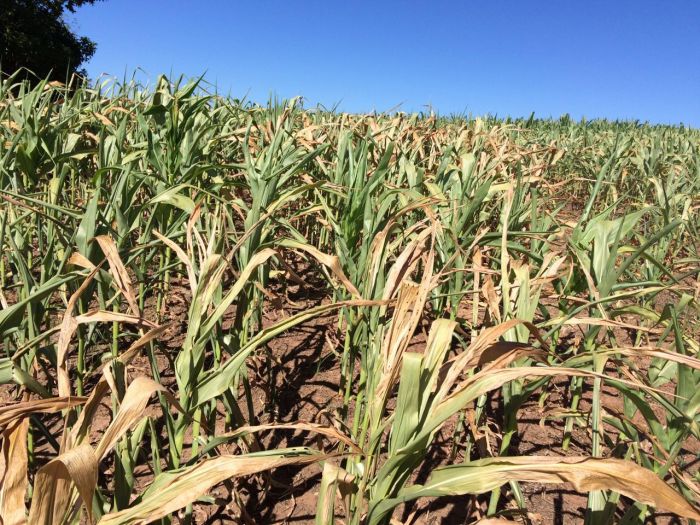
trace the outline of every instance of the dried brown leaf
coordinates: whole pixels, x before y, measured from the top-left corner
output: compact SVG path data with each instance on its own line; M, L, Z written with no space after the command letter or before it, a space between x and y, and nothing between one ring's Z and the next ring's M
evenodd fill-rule
M89 445L85 444L70 450L58 456L42 467L38 472L35 479L33 496L29 516L29 524L57 525L61 524L66 513L69 509L72 484L76 487L88 514L88 518L92 521L92 499L97 482L97 476L98 462L93 450Z
M6 429L2 434L2 453L5 469L0 480L0 520L3 525L22 525L27 523L25 500L28 483L28 466L27 437L29 426L29 418L23 418Z

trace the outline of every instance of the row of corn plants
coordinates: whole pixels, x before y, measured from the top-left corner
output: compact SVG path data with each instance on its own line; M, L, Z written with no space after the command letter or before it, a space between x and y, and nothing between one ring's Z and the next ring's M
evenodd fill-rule
M569 484L589 497L580 518L589 524L643 523L659 509L700 521L697 454L700 437L699 280L700 131L628 122L443 117L399 114L354 115L304 107L302 100L272 101L263 106L218 95L201 79L160 79L151 87L119 82L26 83L11 75L0 78L0 441L0 514L3 523L195 523L223 488L238 520L250 522L245 483L256 481L264 494L276 469L318 465L316 524L381 525L408 515L420 498L460 495L474 510L473 517L527 522L529 484ZM322 323L334 342L323 357L336 372L337 410L294 421L274 405L285 388L268 372L281 364L275 343L311 323ZM543 413L542 424L556 431L551 455L520 455L523 410L536 406ZM271 435L295 432L287 448L270 447ZM450 450L446 458L432 461L446 431ZM289 298L289 288L298 287L301 305Z

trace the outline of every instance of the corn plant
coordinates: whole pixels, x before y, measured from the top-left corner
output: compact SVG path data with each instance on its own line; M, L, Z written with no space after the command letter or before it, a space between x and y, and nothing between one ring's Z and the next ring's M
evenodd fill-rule
M567 483L590 496L581 517L588 523L644 524L657 507L697 521L700 480L691 454L700 434L698 318L700 134L696 129L631 122L449 117L430 114L350 114L305 106L302 99L259 104L220 95L203 79L158 77L152 86L113 80L26 83L18 74L0 76L0 340L0 517L9 523L194 523L221 494L241 522L256 521L248 512L277 484L274 470L316 465L317 524L384 525L425 497L464 496L482 518L528 513L533 483ZM305 370L330 369L333 407L294 421L279 405L286 383L285 337L299 337L308 322L322 327L326 338L318 360L301 363ZM522 455L518 438L527 424L522 415L536 405L546 411L541 423L557 436L550 444L562 457ZM431 463L448 427L449 455ZM284 432L288 442L278 450L273 435ZM582 438L575 456L570 448L574 433ZM610 391L623 400L618 408L609 404Z

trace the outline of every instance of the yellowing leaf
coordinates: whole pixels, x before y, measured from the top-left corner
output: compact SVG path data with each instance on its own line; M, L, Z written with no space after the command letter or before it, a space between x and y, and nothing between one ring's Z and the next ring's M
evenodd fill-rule
M193 466L165 473L155 480L152 486L153 490L148 489L142 501L130 508L103 516L98 525L145 525L168 515L187 505L207 493L210 489L226 479L250 475L282 466L308 464L323 460L326 456L312 452L302 455L284 457L285 451L281 450L275 455L242 456L224 455L204 460Z

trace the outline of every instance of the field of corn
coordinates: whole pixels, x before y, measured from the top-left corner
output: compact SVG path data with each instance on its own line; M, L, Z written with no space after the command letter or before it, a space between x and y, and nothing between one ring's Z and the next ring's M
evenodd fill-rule
M700 275L700 130L626 122L439 117L432 115L354 115L304 107L298 100L257 105L210 93L205 82L160 80L151 88L111 82L92 87L42 82L31 87L10 77L0 80L0 520L3 524L284 523L371 525L427 523L584 523L589 524L700 523Z

